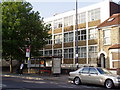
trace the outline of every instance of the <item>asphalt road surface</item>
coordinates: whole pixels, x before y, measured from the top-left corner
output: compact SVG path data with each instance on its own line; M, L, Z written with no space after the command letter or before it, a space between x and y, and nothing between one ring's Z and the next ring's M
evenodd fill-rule
M64 90L68 89L70 90L70 89L74 90L72 89L79 90L109 90L101 86L89 85L78 85L78 86L71 83L67 81L62 80L64 81L63 82L61 81L62 82L58 81L46 80L40 79L42 80L27 79L20 78L10 77L2 77L2 85L0 85L1 88L2 86L2 90L41 90L41 88L46 89L44 88L51 90L51 89L54 90L52 89L56 90L61 89L66 89ZM120 90L120 88L115 88L117 89L109 89L112 90Z

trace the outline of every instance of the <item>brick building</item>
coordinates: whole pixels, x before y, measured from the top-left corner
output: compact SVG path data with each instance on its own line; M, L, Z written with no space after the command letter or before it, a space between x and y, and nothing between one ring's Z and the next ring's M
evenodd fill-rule
M109 18L104 21L104 22L99 25L98 26L99 29L98 32L99 37L98 42L98 61L100 62L98 62L100 66L113 69L120 68L120 13L116 13L118 14L114 14Z

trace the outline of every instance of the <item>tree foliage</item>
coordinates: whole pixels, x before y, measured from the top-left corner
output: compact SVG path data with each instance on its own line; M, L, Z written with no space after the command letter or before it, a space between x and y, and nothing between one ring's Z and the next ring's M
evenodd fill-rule
M50 25L46 25L43 20L39 14L39 12L36 12L31 9L33 9L32 5L28 2L17 2L13 1L15 2L2 2L2 54L3 58L9 59L10 58L18 60L25 59L25 50L29 45L31 48L31 56L35 56L39 55L39 50L46 44L46 40L50 38L51 35L48 34L48 32L50 29Z

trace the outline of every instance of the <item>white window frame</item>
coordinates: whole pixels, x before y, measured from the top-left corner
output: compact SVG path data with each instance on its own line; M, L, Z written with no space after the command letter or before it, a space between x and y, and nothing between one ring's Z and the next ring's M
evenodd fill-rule
M62 34L55 34L54 37L54 44L61 44L62 42ZM57 37L57 38L56 39L56 37Z
M70 26L73 25L73 15L65 17L64 18L64 27Z
M81 12L83 13L79 13L78 16L78 24L85 23L86 21L86 12Z
M67 59L72 58L70 59L74 58L74 48L64 48L64 58ZM71 53L70 50L70 49L73 49ZM67 52L65 52L66 49ZM65 57L66 54L67 57ZM72 56L72 57L71 58L71 56Z
M90 45L89 47L88 45L89 54L89 58L97 58L98 50L98 46L96 45Z
M86 48L87 50L86 46L82 46L78 47L78 58L86 58L86 54L87 56L86 52ZM85 48L84 52L83 50L82 52L82 48Z
M104 45L110 45L111 44L111 30L110 29L105 29L105 30L103 30L103 43L104 43ZM108 33L107 31L109 31L109 34ZM106 33L107 32L107 34ZM107 35L107 36L106 36ZM109 35L109 36L108 36ZM107 39L107 40L106 40ZM106 42L107 41L107 42Z
M90 22L91 21L95 21L100 19L100 8L96 8L98 9L95 9L88 11L88 21Z
M71 32L65 32L64 35L64 43L73 42L74 39L74 35L73 31ZM69 34L73 33L72 34L72 35ZM65 35L66 33L66 37Z
M52 45L52 39L48 39L47 41L47 45Z
M90 28L89 31L89 40L93 39L97 39L98 32L97 29L93 28ZM91 31L92 31L92 32L91 33Z
M78 32L78 40L81 41L85 41L87 38L87 34L86 36L87 32L84 34L82 34L82 31L85 30L86 32L86 29L79 29ZM82 38L83 37L85 38Z
M52 50L50 49L49 51L48 49L44 51L45 56L52 56ZM47 51L47 55L46 53ZM51 52L51 53L50 54L50 52Z
M52 50L54 51L54 56L62 56L62 48L58 48L60 49L56 49ZM55 53L55 51L56 51L56 52Z
M54 21L54 29L61 28L62 28L62 18L55 20Z

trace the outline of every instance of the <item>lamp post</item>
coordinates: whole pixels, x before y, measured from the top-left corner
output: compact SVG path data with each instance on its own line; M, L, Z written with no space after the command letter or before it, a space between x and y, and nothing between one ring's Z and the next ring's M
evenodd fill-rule
M76 36L76 54L75 63L77 67L77 70L79 68L78 59L78 14L77 10L78 6L77 4L77 0L76 1L76 28L75 26L76 31L75 36L76 34L75 38Z

